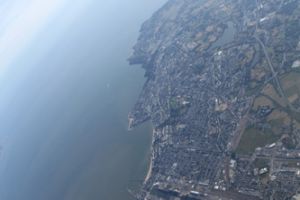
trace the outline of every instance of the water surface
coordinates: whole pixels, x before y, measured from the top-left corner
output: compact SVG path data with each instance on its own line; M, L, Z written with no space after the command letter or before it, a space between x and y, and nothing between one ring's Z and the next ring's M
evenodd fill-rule
M126 60L137 37L140 24L163 4L164 0L143 1L139 0L111 0L101 1L95 0L89 2L80 14L73 15L74 10L65 7L63 11L35 36L26 49L1 76L0 83L0 143L3 147L0 159L0 199L7 200L126 200L131 198L125 189L143 180L147 167L151 133L149 124L127 133L127 115L138 95L144 82L143 70L138 67L128 66Z

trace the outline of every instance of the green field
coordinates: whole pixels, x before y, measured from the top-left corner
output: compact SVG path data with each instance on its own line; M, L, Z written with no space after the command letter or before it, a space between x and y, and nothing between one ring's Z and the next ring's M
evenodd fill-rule
M291 103L296 102L300 100L300 73L294 71L286 74L280 77L280 83L285 94L286 98L279 95L278 88L272 84L268 84L261 90L261 94L257 96L253 105L252 111L256 111L259 106L267 105L274 108L273 112L261 122L269 126L269 128L264 130L260 130L253 126L247 128L244 132L239 145L236 150L236 153L241 154L252 154L256 148L265 146L273 143L277 141L281 138L282 134L282 127L291 125L293 119L300 123L300 112L288 105ZM252 87L247 92L252 94L257 88L259 91L259 87ZM272 103L268 102L271 101Z
M270 130L261 131L253 127L249 127L251 128L247 128L243 134L243 135L239 144L238 148L236 149L236 153L241 154L252 154L255 150L255 149L259 147L263 147L269 144L271 144L277 141L280 137L280 136L275 134Z
M255 160L253 164L254 164L255 167L260 169L263 168L267 167L268 169L269 165L269 161L270 160L266 159L259 158Z

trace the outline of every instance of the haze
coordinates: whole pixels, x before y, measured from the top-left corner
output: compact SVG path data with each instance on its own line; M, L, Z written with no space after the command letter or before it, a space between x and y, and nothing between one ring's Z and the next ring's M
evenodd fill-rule
M147 166L150 141L150 130L147 125L128 134L127 130L127 114L131 108L144 82L143 71L137 67L129 67L126 60L137 37L140 24L163 4L163 0L142 1L138 0L107 0L103 1L91 0L32 0L28 1L12 0L8 1L0 0L0 144L2 148L0 159L0 200L58 200L62 199L79 200L103 199L108 200L130 199L126 190L134 179L143 179Z

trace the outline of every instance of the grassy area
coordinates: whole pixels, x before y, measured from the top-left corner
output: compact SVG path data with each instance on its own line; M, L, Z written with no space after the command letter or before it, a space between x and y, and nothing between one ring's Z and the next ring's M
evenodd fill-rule
M300 73L295 72L291 72L286 74L280 78L280 81L282 85L283 89L285 89L285 90L290 88L294 86L298 87L299 90L300 86Z
M274 101L280 105L280 106L285 107L287 106L287 104L284 98L280 96L279 95L275 88L272 84L267 84L262 91L263 94L269 97Z
M292 69L292 72L297 73L300 75L300 68L296 68Z
M289 114L290 117L300 123L300 113L299 112L295 112L288 108L284 110Z
M243 135L239 144L238 148L236 149L236 153L241 154L252 154L255 150L255 149L259 147L263 147L269 144L276 142L280 137L279 135L274 134L271 130L267 130L263 131L257 129L253 127L249 127L251 128L247 128L243 134Z
M264 129L266 130L260 130L254 127L248 127L243 134L239 145L236 151L240 154L252 154L258 146L259 147L263 147L269 144L276 142L281 138L282 134L282 127L291 123L291 119L289 115L285 112L283 111L279 111L276 109L269 115L266 122L265 123L271 127Z
M284 166L287 167L296 168L300 169L300 162L298 161L291 161L287 162Z
M251 96L256 95L263 89L263 84L252 81L253 82L249 83L248 87L245 92L246 97L247 96Z
M299 101L300 93L300 73L295 72L291 72L281 77L280 81L284 90L284 91L289 98L293 101ZM288 113L291 117L299 122L300 122L300 113L298 112L292 111L292 110L288 108L287 111ZM292 97L297 97L299 98L294 98Z
M300 123L300 114L299 112L295 112L293 111L288 107L284 107L282 106L274 100L267 96L265 96L271 99L275 107L282 110L283 111L287 113L290 118L295 120Z
M286 74L280 77L280 82L282 86L284 92L287 97L290 101L291 103L295 101L298 101L300 96L300 73L298 72L293 71L291 72ZM273 100L274 106L283 110L288 114L290 118L294 119L300 122L300 112L296 112L291 110L284 99L284 98L280 97L276 91L273 85L269 84L262 90L263 94Z
M263 96L260 96L256 98L253 105L253 109L256 110L257 110L259 106L270 106L272 108L274 107L273 102L267 98Z
M287 96L288 100L284 97L280 96L273 84L267 84L261 91L261 95L256 98L253 105L252 109L253 111L257 110L259 106L267 105L274 109L272 113L266 118L261 122L270 126L264 130L261 130L253 126L247 128L244 132L239 145L237 149L236 148L236 153L241 154L252 154L257 147L263 147L269 144L273 143L277 141L281 138L282 134L282 127L291 125L292 121L295 120L300 123L300 112L296 111L289 106L288 101L291 103L299 101L300 97L300 72L290 72L280 77L280 82L286 96ZM257 85L252 85L251 90L248 90L247 93L257 92L258 88Z
M284 91L286 95L291 103L299 99L300 95L300 73L295 72L291 72L281 77L280 81Z
M287 97L294 96L292 95L299 94L299 89L296 85L294 86L293 86L285 90L285 93Z
M254 163L255 168L258 168L259 169L267 167L268 169L269 165L269 160L267 159L258 158L254 161L253 165Z
M282 127L285 126L290 126L292 122L291 118L288 113L283 110L277 109L276 109L268 116L267 120L269 124L270 126L271 124L272 131L277 135L281 135Z

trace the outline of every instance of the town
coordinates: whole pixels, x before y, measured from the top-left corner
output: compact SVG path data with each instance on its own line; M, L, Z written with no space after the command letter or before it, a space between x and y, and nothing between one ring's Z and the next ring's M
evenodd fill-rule
M300 136L300 2L296 0L203 0L174 0L169 2L142 25L139 39L129 60L131 64L141 64L146 72L147 81L135 106L129 116L129 129L133 128L148 120L153 124L153 135L151 165L151 174L145 181L141 191L136 194L138 200L158 200L162 199L177 200L247 200L272 199L277 200L300 199Z

